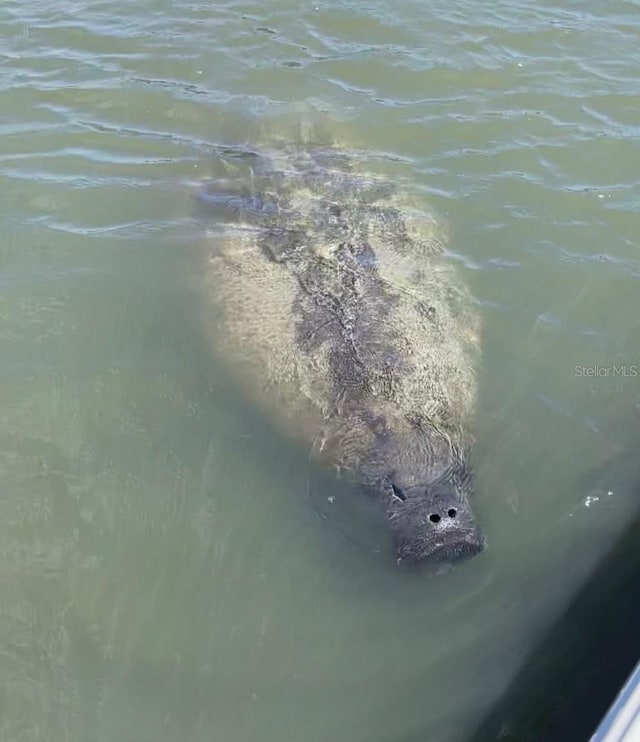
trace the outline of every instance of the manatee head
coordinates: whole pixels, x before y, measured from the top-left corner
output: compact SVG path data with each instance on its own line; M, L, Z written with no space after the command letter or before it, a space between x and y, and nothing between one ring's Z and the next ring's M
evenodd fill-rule
M417 565L423 563L454 563L473 557L484 550L485 541L469 505L467 491L450 478L446 477L434 482L403 487L386 477L380 486L383 492L387 517L394 541L398 563L402 565Z

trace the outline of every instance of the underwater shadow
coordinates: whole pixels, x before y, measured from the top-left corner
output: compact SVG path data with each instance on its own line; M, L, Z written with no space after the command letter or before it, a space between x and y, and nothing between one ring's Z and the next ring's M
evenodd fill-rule
M565 612L530 653L525 663L505 694L491 710L469 742L569 742L590 738L640 658L640 514L600 563Z

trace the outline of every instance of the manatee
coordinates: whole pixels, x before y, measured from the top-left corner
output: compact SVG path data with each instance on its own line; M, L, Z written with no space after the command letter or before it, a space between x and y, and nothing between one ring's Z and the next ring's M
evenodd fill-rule
M283 143L254 151L240 147L224 154L218 162L219 175L199 184L197 197L207 221L206 255L199 271L205 329L216 354L229 368L246 395L285 433L307 448L312 457L362 489L376 500L392 535L398 564L455 562L479 554L486 543L468 501L473 489L470 460L477 393L480 323L470 294L445 251L446 233L411 189L393 180L368 174L358 158L334 145L323 147Z

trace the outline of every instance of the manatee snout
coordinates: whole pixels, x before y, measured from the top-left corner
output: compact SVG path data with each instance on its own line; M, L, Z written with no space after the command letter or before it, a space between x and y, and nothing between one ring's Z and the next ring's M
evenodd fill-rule
M387 514L394 541L398 563L405 566L433 563L455 563L474 557L485 549L485 540L468 502L467 495L451 484L417 485L404 488L391 484L392 493L387 510Z

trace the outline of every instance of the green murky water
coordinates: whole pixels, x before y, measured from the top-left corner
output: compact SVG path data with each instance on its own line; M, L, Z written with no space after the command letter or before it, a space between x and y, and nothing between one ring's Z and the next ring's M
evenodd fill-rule
M451 742L468 739L513 678L528 650L562 611L637 508L636 463L640 391L640 255L638 251L640 5L632 0L607 2L368 2L125 2L5 0L0 5L0 737L1 741L271 742ZM411 180L451 228L451 250L479 302L485 326L476 458L478 512L491 543L487 554L443 576L400 578L386 554L370 552L310 493L307 464L230 393L193 324L194 302L184 253L192 207L188 185L209 172L213 146L238 141L266 115L292 107L321 109L377 167Z

